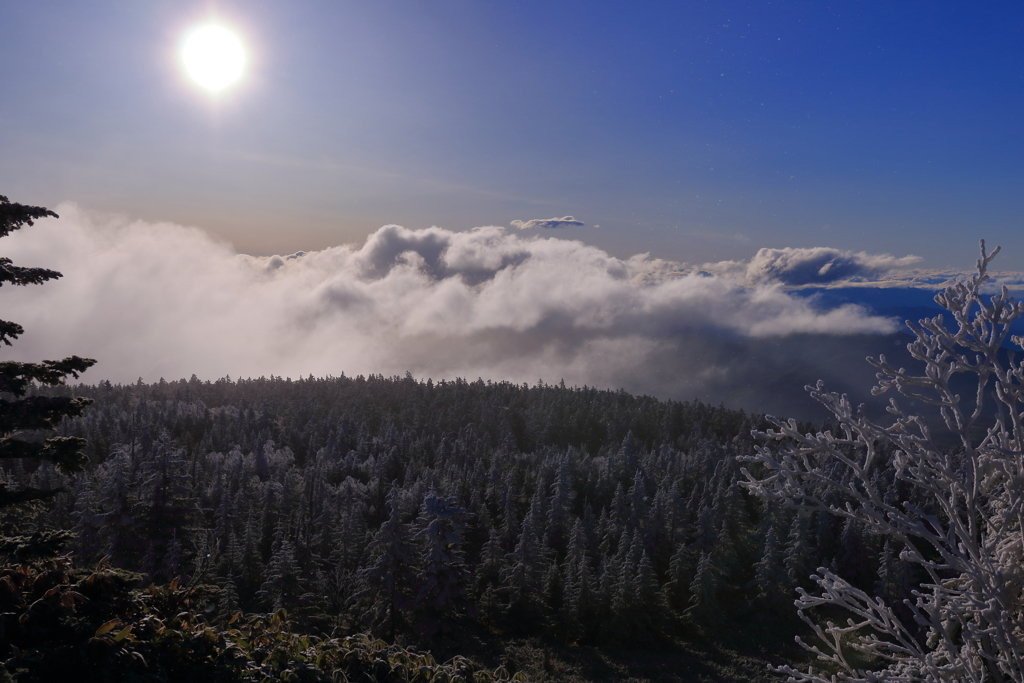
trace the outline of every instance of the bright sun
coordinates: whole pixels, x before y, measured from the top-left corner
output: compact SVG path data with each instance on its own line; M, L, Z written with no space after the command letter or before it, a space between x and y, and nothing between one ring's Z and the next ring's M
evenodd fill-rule
M241 42L235 34L220 26L212 24L195 29L186 36L182 51L182 58L188 74L203 87L211 91L219 91L238 80L245 64L245 55Z

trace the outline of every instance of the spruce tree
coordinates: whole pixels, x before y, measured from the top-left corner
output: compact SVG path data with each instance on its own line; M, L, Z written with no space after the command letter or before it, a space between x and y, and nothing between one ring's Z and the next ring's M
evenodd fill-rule
M766 535L761 558L754 566L755 573L754 588L758 600L771 611L781 611L789 609L792 602L790 578L785 567L785 552L774 525L769 525Z
M814 559L814 551L808 539L810 531L809 526L809 517L803 514L795 515L789 531L788 544L784 556L784 563L790 582L791 586L801 586L806 583L811 572Z
M469 578L462 549L463 542L462 535L470 514L459 506L455 498L438 496L434 490L424 496L418 519L418 530L415 537L421 544L419 581L414 606L420 617L418 621L420 632L429 638L440 630L445 630L450 626L449 622L460 614L472 609L467 594Z
M659 589L654 567L648 555L644 550L639 561L632 591L636 601L638 609L635 615L635 621L638 633L645 633L652 637L661 636L667 612L665 599Z
M527 514L522 521L520 538L514 550L506 556L507 564L502 576L502 586L508 593L508 611L510 620L521 626L530 624L540 616L540 595L543 588L543 578L548 562L542 550L541 544L531 516Z
M415 546L407 525L403 523L399 487L394 483L386 499L390 514L374 536L367 552L369 560L361 572L361 576L367 587L364 593L370 600L370 606L367 614L374 628L388 633L390 640L394 640L398 629L402 622L402 613L413 606Z
M561 567L562 577L562 595L561 605L556 620L557 627L561 629L563 638L571 643L582 635L582 622L589 616L588 612L591 606L589 596L589 574L586 533L583 522L577 516L568 544L565 560Z
M547 514L547 526L546 530L548 546L558 554L564 554L567 540L572 503L574 497L573 480L568 457L563 456L559 461L555 479L550 488L552 493L549 503Z
M81 472L87 460L83 451L85 440L79 437L59 437L41 438L39 432L55 429L65 417L79 416L91 400L66 396L25 396L34 383L51 386L63 384L68 376L76 378L96 362L91 359L72 356L58 361L46 360L36 363L9 361L0 362L0 459L36 458L53 463L62 474ZM29 536L17 535L17 525L5 524L0 531L0 551L22 559L46 554L57 549L71 537L70 532L37 532ZM29 206L10 202L7 197L0 195L0 237L4 237L23 227L33 225L34 220L50 216L56 218L57 214L43 207ZM0 257L0 284L22 285L39 284L61 277L61 273L43 268L14 266L10 258ZM12 489L0 482L0 509L23 503L50 499L62 490L31 487ZM15 322L0 320L0 341L9 346L25 331Z
M697 625L702 626L717 624L721 619L721 605L718 598L718 592L720 580L720 572L714 564L712 553L701 553L697 566L696 573L690 587L690 600L688 609L684 612L684 616Z
M668 580L663 588L663 593L668 604L671 608L680 613L684 612L689 606L691 584L695 576L699 557L697 553L689 548L685 543L680 543L670 561Z
M474 573L474 583L477 595L482 597L488 590L492 591L500 586L502 573L505 567L505 553L502 547L500 532L495 528L491 528L489 534L488 541L483 544Z
M263 575L264 579L256 597L263 607L272 610L276 610L280 608L293 608L303 591L303 583L302 571L295 557L295 547L291 539L284 537L283 532L279 543L275 544L274 551Z
M871 589L875 577L872 565L872 557L861 531L860 525L851 519L846 519L843 525L839 541L839 547L835 559L836 570L854 585L862 589Z

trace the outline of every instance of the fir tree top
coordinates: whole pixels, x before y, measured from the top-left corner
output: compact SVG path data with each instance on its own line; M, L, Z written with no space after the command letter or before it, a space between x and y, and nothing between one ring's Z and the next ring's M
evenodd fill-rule
M54 429L65 417L77 417L92 400L65 396L25 396L33 382L46 385L63 384L67 376L76 377L94 364L95 360L73 356L58 361L46 360L36 363L9 361L0 362L0 459L37 458L51 462L63 473L67 474L83 470L87 458L81 450L86 442L78 437L61 437L41 438L37 431ZM43 207L30 206L10 202L7 197L0 195L0 238L43 217L58 217L55 213ZM61 277L61 273L43 268L14 267L10 258L0 257L0 287L4 283L19 285L38 284ZM50 498L60 491L29 488L12 490L0 484L0 508L35 500ZM0 340L8 345L25 331L19 324L0 320Z

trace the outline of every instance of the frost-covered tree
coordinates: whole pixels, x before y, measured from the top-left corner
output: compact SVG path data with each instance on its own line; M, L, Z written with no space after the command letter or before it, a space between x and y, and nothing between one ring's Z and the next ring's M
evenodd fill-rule
M275 610L282 607L289 608L293 607L303 591L303 579L301 570L295 556L295 546L291 539L283 537L275 545L274 551L263 575L264 580L256 597L267 609Z
M718 598L718 592L720 581L720 570L715 566L712 553L701 553L697 566L696 572L690 587L690 599L689 606L683 614L686 618L699 625L716 624L721 618L721 605Z
M805 646L848 681L1024 681L1024 365L1004 348L1012 322L1024 313L1024 305L1011 298L1005 287L993 296L982 295L989 265L999 249L988 255L982 242L977 274L940 292L934 299L953 316L951 326L940 316L908 325L916 337L907 350L925 366L920 374L890 365L883 356L869 362L878 369L876 395L893 389L907 399L937 407L942 420L937 426L902 411L894 397L887 408L894 418L883 424L854 409L846 397L825 391L820 381L810 394L832 411L838 426L816 434L801 433L793 421L772 420L777 427L757 435L769 443L756 447L756 455L744 458L758 466L746 474L748 488L764 498L853 520L900 549L900 558L918 569L925 578L901 609L865 592L823 566L814 575L820 594L801 593L796 606L823 643ZM878 488L877 469L888 468L915 493L897 504ZM852 615L847 622L819 625L804 610L844 608ZM780 667L793 681L823 683L837 680L827 673ZM872 661L871 670L859 669L856 661ZM1012 337L1013 344L1024 346L1024 338Z
M548 546L557 553L564 553L569 530L571 508L574 496L573 480L568 457L562 457L559 461L555 479L551 486L551 495L548 508L546 530Z
M583 521L577 517L574 523L567 548L566 557L562 567L562 602L555 622L565 639L570 642L578 638L582 633L582 624L590 615L592 608L590 593L590 578L586 533Z
M419 613L419 630L429 638L439 630L446 627L449 620L471 607L467 594L469 578L462 549L463 541L462 535L470 514L460 507L455 497L444 497L437 495L436 491L430 491L424 497L419 513L416 537L421 542L420 569L415 608Z
M681 613L688 608L690 596L690 586L695 575L699 556L685 544L680 543L670 561L668 579L663 588L666 601L671 608Z
M814 549L810 541L810 523L809 515L795 515L789 531L787 547L784 553L783 563L788 576L790 585L796 586L805 584L814 566Z
M502 586L508 594L508 610L513 620L522 623L529 623L538 618L541 610L540 599L543 589L543 581L548 562L543 551L531 515L526 515L522 521L520 538L514 550L506 556L507 565L502 575Z
M774 611L781 609L783 603L789 602L788 598L792 590L790 581L784 565L784 551L774 526L769 526L765 538L761 559L754 565L755 575L753 585L758 599L769 609Z
M138 510L143 535L152 546L159 559L154 576L161 576L168 582L177 575L177 570L171 568L183 559L181 555L182 542L188 542L190 535L194 530L196 520L201 512L197 507L184 452L163 434L151 447L140 467L140 492ZM177 560L173 559L172 547L176 542L178 547Z
M475 586L478 593L482 595L487 590L499 586L502 571L504 567L504 553L498 528L490 528L488 541L483 544L474 577Z
M401 613L413 606L413 595L415 546L410 532L402 518L401 491L395 484L386 498L390 512L389 517L381 526L375 535L368 549L369 563L362 571L362 578L368 587L365 593L370 599L369 617L374 628L386 629L392 641L402 620Z

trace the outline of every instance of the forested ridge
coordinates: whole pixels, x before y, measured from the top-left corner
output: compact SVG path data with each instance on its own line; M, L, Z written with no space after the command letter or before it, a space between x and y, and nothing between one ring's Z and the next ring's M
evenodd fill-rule
M794 594L819 564L833 568L867 591L892 600L908 594L916 579L897 553L852 521L768 506L744 492L735 456L753 451L751 431L768 426L763 417L699 403L668 401L603 390L546 385L343 376L330 378L186 381L46 388L47 393L66 393L95 399L84 415L64 422L62 434L87 438L90 464L86 472L67 479L46 463L25 466L16 460L8 475L14 482L66 489L33 519L37 528L74 528L73 559L79 567L105 560L158 584L177 580L217 586L206 615L212 623L226 624L235 613L271 613L283 608L300 630L335 635L369 631L384 639L449 652L488 638L535 636L551 644L606 647L669 646L677 639L701 640L718 631L742 632L774 625L791 632ZM894 479L891 468L880 466L874 476L896 501L911 494Z

